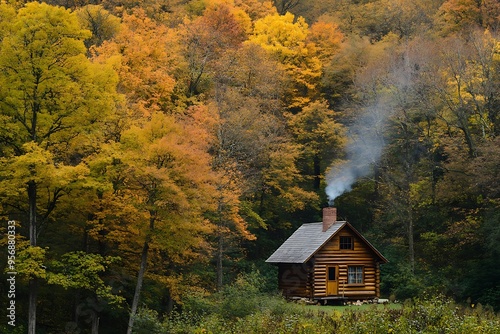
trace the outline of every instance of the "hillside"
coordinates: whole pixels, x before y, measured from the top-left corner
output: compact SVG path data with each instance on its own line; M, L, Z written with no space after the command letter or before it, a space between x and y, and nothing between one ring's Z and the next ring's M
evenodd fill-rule
M180 308L194 295L216 295L245 275L261 275L265 292L277 290L277 269L264 262L302 223L321 221L321 208L332 205L390 261L381 267L382 296L403 300L442 293L458 303L481 304L500 311L500 244L500 3L496 0L367 0L351 1L260 0L58 1L46 2L3 1L0 5L0 197L3 236L1 248L3 309L16 305L0 325L0 329L25 333L131 333L138 310L163 317Z

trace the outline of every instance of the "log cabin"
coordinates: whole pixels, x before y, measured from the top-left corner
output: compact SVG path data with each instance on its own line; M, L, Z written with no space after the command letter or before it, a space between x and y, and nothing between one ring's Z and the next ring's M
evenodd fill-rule
M318 223L310 223L304 224L295 231L265 262L278 265L278 285L284 296L288 298L304 298L318 301L339 300L368 300L380 297L380 265L389 261L357 231L352 225L345 221L337 221L337 212L335 207L328 207L323 209L323 221Z

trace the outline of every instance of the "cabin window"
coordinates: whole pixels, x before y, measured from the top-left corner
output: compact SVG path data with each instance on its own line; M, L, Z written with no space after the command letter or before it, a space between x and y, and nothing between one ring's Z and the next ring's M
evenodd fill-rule
M349 266L348 269L348 284L363 284L363 267L361 266Z
M340 236L340 249L348 249L352 250L353 248L353 238L349 236Z
M336 268L334 267L328 267L328 280L333 281L337 280L336 279Z

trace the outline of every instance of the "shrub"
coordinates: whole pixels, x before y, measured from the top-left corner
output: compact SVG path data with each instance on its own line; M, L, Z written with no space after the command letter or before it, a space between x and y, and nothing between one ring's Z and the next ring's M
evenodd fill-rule
M238 277L235 283L224 288L219 297L221 297L219 304L220 309L219 313L224 317L229 319L242 318L258 311L263 297L264 297L260 290L259 284L261 283L255 275L253 275L246 277L242 276Z
M232 285L210 296L200 295L198 301L191 301L181 312L175 311L160 326L155 312L140 310L137 321L140 325L140 330L148 328L148 331L136 333L207 334L286 334L375 333L409 333L455 334L470 333L500 333L500 317L487 308L477 305L473 308L459 306L449 299L442 296L409 300L399 309L374 305L364 309L348 306L340 310L327 307L320 309L288 302L279 296L261 293L258 282L242 277ZM211 310L203 310L207 306Z
M164 332L163 327L161 323L158 318L158 313L155 311L144 307L139 309L136 315L134 320L133 333L136 334L159 334Z

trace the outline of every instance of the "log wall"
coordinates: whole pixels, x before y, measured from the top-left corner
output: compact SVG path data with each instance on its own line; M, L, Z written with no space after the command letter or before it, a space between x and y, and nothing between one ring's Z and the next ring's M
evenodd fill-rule
M311 264L310 262L305 264L280 264L278 278L279 288L285 297L294 297L313 298L313 273Z
M316 253L313 259L313 271L314 275L313 294L314 298L326 297L327 268L330 264L338 266L338 296L353 299L373 298L380 296L380 271L376 256L371 249L348 228L345 228L336 235ZM363 284L348 284L348 266L363 266ZM339 244L340 236L349 236L353 238L354 246L352 250L350 249L341 250Z

